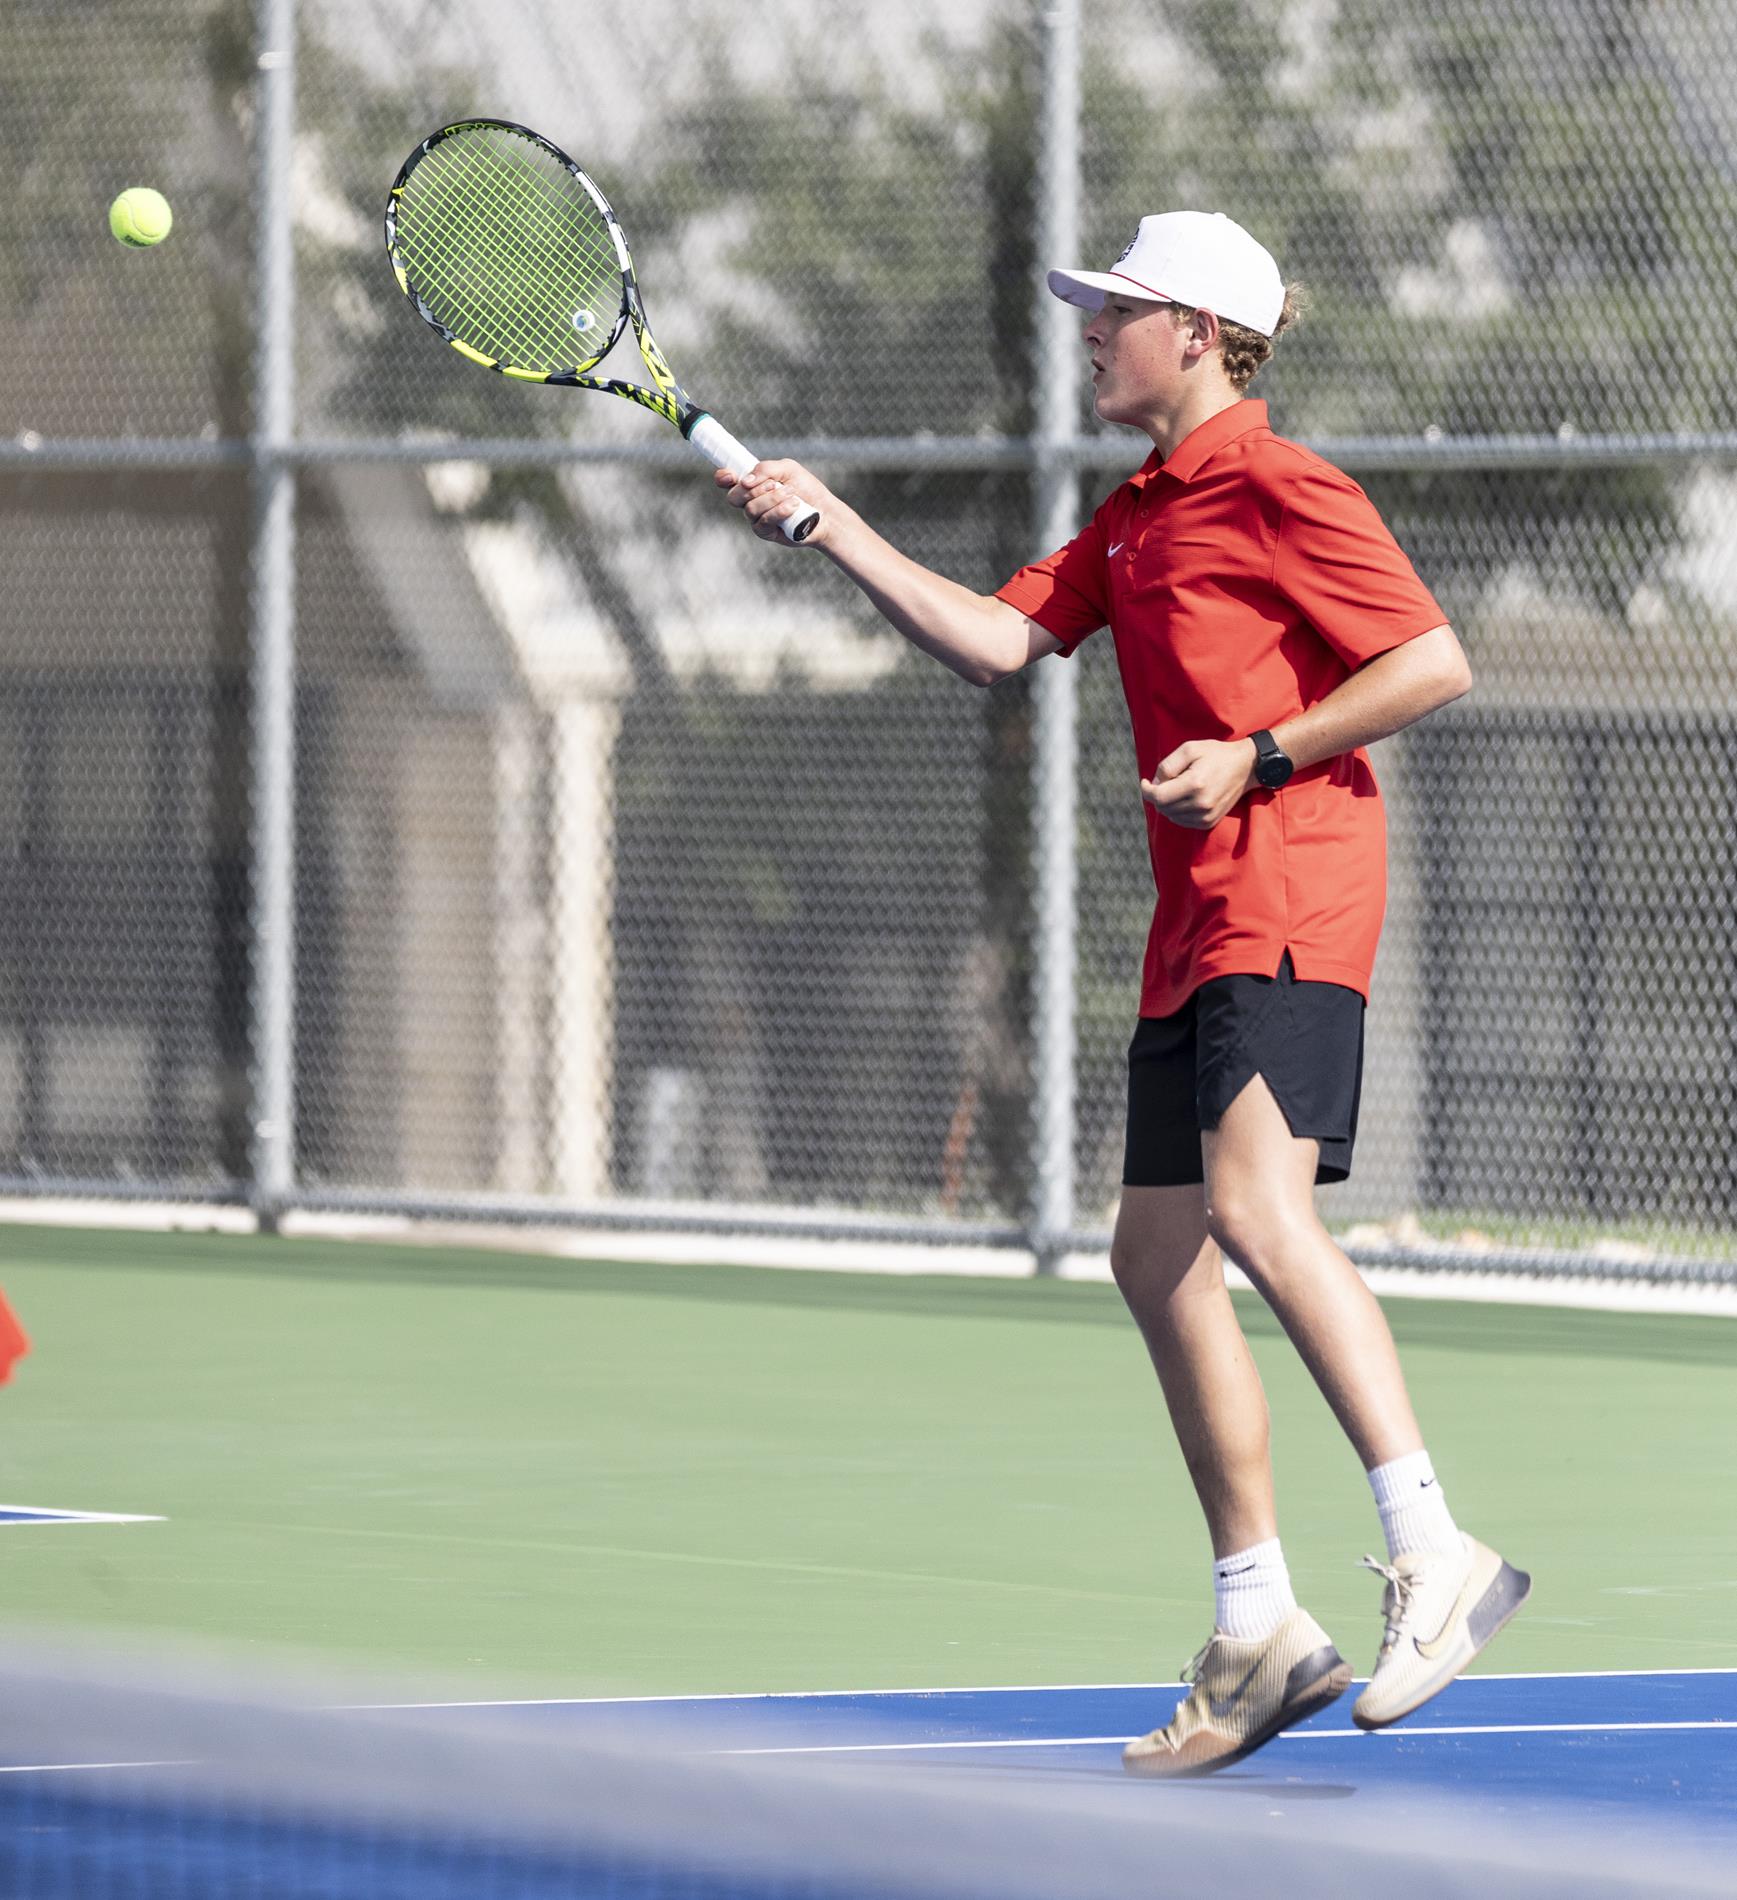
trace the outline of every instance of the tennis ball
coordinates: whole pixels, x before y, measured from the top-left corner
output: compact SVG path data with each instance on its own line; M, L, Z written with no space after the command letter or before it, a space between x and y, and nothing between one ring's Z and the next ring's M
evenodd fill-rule
M122 244L132 248L146 248L156 245L169 235L173 220L171 208L166 199L153 188L133 187L122 192L112 203L109 210L109 223L112 234Z

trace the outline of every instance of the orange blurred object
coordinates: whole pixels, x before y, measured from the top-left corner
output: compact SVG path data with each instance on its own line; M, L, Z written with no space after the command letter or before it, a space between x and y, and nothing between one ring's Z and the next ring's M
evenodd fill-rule
M0 1291L0 1385L10 1380L13 1365L30 1350L30 1341L21 1324Z

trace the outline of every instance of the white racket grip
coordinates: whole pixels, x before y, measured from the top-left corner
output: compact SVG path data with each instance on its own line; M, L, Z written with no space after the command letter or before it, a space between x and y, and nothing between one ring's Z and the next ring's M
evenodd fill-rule
M695 420L687 439L717 468L731 471L743 477L761 459L739 441L709 413L703 413ZM806 540L820 520L818 510L804 503L797 511L783 519L779 524L786 538L797 545Z

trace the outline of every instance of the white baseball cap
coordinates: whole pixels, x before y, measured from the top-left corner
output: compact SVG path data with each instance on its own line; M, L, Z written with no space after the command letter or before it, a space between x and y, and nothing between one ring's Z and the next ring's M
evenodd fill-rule
M1047 286L1058 298L1095 313L1111 293L1211 310L1218 316L1269 337L1276 333L1284 303L1285 289L1275 259L1247 230L1224 214L1182 211L1142 217L1136 234L1109 273L1059 269L1048 271Z

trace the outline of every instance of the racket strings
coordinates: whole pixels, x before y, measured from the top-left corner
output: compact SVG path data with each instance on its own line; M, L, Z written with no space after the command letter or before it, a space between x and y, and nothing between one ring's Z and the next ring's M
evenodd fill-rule
M468 342L482 345L498 358L554 357L556 367L596 353L578 349L570 324L575 298L588 308L596 303L596 247L572 242L585 233L570 222L551 234L545 217L527 221L523 179L502 167L486 163L482 152L473 146L434 188L445 194L423 210L428 228L415 232L421 243L415 260L428 274L417 285L426 297L449 303L442 317L455 316L472 327Z
M565 169L553 174L519 153L499 150L493 143L482 143L475 154L489 177L515 187L526 186L536 193L543 208L560 215L562 238L577 242L592 270L611 282L621 274L621 263L605 213L590 192Z
M548 188L556 182L533 168L522 166L516 171L491 150L483 154L486 170L508 190L518 181L526 181L541 191L547 203L564 215L561 261L567 266L568 283L550 287L566 293L569 307L574 289L591 314L613 319L620 307L622 294L622 268L606 218L589 194L577 199L566 190L554 192ZM553 309L558 324L566 313L558 296ZM572 175L562 172L559 183L569 186Z
M434 147L419 170L438 158L440 169L423 177L421 193L413 172L399 214L399 242L417 291L455 335L499 360L546 370L594 360L603 352L586 344L612 342L620 307L621 273L611 233L595 200L573 198L571 174L549 175L523 155L502 153L491 139L464 138ZM576 311L588 313L603 325L594 339L573 328Z
M442 316L469 320L474 332L469 341L497 343L496 331L482 307L488 300L487 278L493 234L473 227L474 215L464 174L475 169L474 153L442 151L438 171L422 183L425 187L415 206L416 219L408 236L400 219L400 244L407 252L406 262L418 272L418 290L448 305Z
M530 168L501 165L480 143L474 142L456 153L437 148L445 168L430 189L442 194L433 207L420 203L417 208L435 227L423 236L433 261L475 266L479 248L459 249L460 241L482 239L481 261L493 265L499 255L535 249L539 235L547 241L546 248L574 274L574 252L581 252L591 274L595 273L600 256L589 228L571 215L574 207L551 192ZM568 213L551 233L548 212ZM536 203L528 202L526 187L539 186Z

